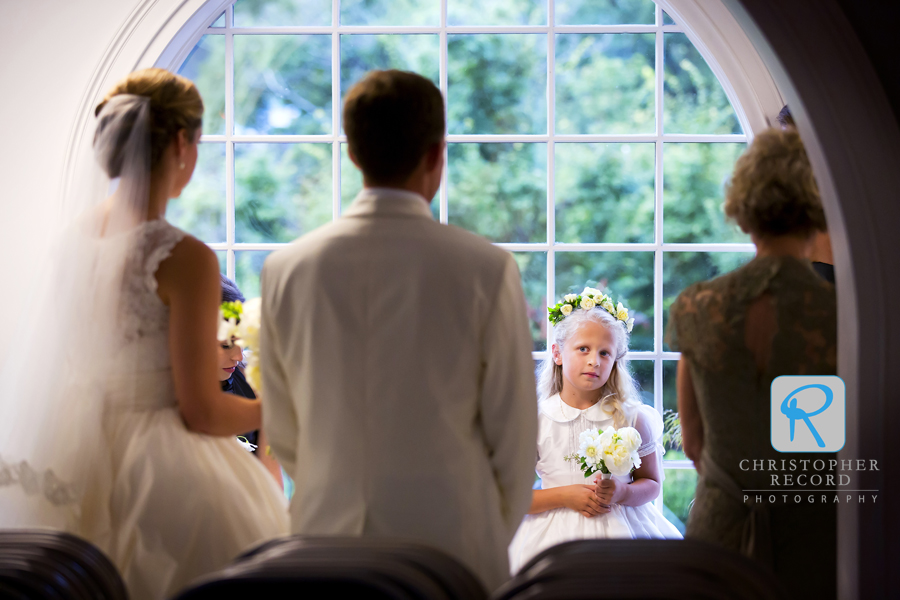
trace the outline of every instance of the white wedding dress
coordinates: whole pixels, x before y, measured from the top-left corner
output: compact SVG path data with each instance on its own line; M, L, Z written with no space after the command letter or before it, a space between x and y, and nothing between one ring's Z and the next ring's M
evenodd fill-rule
M99 255L122 255L124 264L113 348L105 358L82 357L86 360L110 360L99 372L113 375L100 386L90 383L64 391L72 402L98 406L96 431L86 430L83 435L99 437L84 444L52 439L56 453L83 452L80 481L67 482L49 469L34 469L29 461L5 464L0 454L0 526L46 526L63 528L86 538L102 549L118 567L134 600L168 598L199 576L225 566L240 553L265 540L289 533L287 501L268 471L232 437L216 437L189 432L181 418L175 395L169 353L169 312L156 293L155 272L185 233L161 219L142 223L129 231L94 241ZM52 522L51 515L68 515L63 521Z
M614 505L609 513L588 518L569 508L560 508L525 516L509 548L510 568L514 575L532 558L549 547L571 540L606 538L665 538L682 539L682 534L658 511L653 502L634 507ZM598 404L582 411L563 403L558 394L539 402L538 460L536 468L543 489L578 484L592 485L599 474L586 479L575 461L566 461L563 457L577 453L579 434L588 429L605 429L614 425L613 416ZM649 423L653 439L643 441L638 453L642 457L655 452L660 459L664 451L661 441L663 426L659 413L651 407L642 405L633 416L629 426L633 426L639 415ZM612 476L624 485L632 482L631 474L624 476Z

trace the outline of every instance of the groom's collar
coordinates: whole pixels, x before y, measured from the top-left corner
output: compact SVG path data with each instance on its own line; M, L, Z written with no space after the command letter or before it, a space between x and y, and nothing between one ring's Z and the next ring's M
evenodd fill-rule
M404 190L392 188L364 188L357 196L349 208L342 214L347 217L369 215L384 215L422 217L433 219L429 204L424 197L416 193Z

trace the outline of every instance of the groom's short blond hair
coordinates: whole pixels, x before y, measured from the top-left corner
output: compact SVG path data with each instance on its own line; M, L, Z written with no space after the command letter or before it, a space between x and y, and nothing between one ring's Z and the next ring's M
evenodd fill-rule
M439 89L429 80L414 73L395 70L370 72L350 89L345 98L343 110L343 125L351 151L369 183L385 185L403 183L413 172L430 147L443 142L445 131L444 102Z

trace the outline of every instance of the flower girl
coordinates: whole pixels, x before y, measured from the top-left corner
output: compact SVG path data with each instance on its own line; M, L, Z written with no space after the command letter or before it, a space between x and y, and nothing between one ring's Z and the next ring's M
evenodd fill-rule
M682 538L679 532L652 504L659 494L662 479L661 456L664 450L660 442L663 425L658 412L640 401L626 358L629 336L633 323L622 303L614 305L610 297L593 288L586 288L580 295L569 294L550 311L550 320L554 325L554 342L551 355L542 366L539 384L539 423L537 472L541 479L541 488L533 492L532 503L509 548L511 570L513 575L542 550L566 541L595 538ZM602 444L612 439L613 429L625 428L617 448L608 448ZM599 476L591 466L603 457L606 451L604 469L618 474Z

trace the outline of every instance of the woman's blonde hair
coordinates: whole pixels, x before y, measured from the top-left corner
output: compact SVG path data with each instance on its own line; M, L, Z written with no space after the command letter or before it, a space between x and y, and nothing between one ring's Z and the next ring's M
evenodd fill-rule
M588 321L594 322L602 326L614 336L616 357L607 381L600 389L600 405L613 414L616 428L628 426L631 418L642 403L632 374L627 356L630 335L621 322L603 308L596 307L589 310L577 309L553 327L554 343L562 350L570 337L581 325ZM543 400L561 392L563 385L563 377L562 366L555 363L551 354L541 365L538 383L538 399Z
M816 231L824 231L826 227L825 217L813 172L799 134L793 129L783 130L771 128L759 133L745 153L737 160L731 180L726 187L725 214L736 222L744 232L764 237L783 235L810 236Z
M180 130L184 129L191 140L201 126L204 107L202 99L194 83L183 77L160 68L147 68L130 74L111 89L95 109L95 116L100 116L102 110L112 98L124 94L147 97L149 102L150 169L156 167L161 159L164 152ZM121 169L120 158L122 154L114 149L108 155L107 164L102 165L110 177L118 177ZM123 145L131 133L126 126L116 137ZM102 116L95 134L95 142L105 126Z

